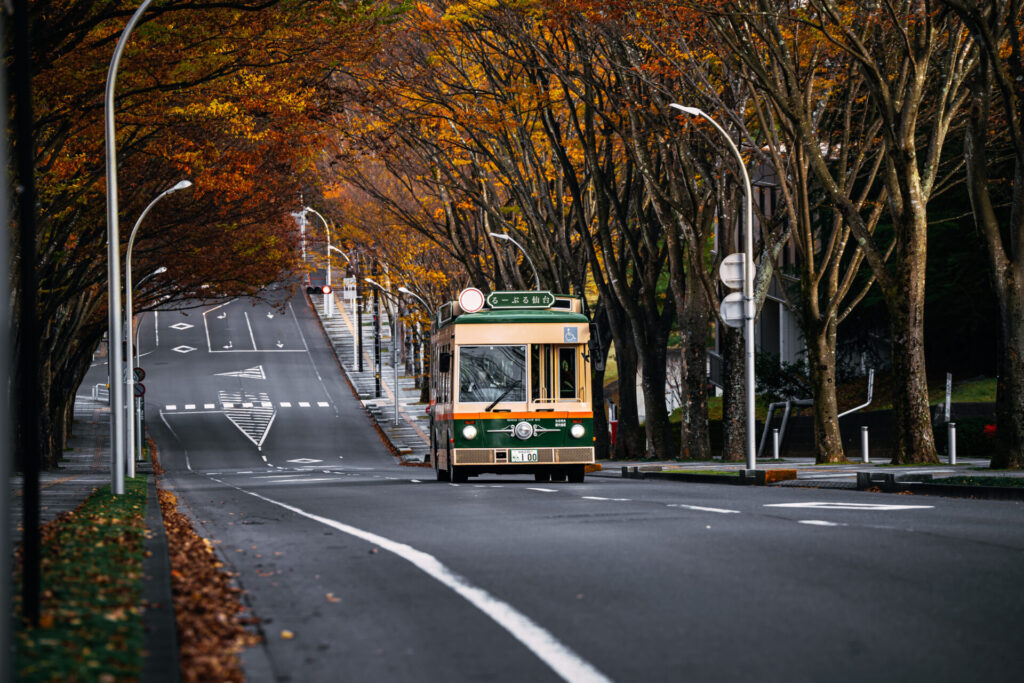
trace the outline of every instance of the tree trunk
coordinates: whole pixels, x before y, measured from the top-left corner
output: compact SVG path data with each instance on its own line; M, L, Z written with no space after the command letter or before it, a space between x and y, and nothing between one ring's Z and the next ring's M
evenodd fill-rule
M687 269L687 283L684 303L679 314L682 334L681 371L682 388L681 397L681 416L679 458L686 460L711 460L710 438L708 424L707 385L707 341L710 307L698 277L692 267Z
M923 339L924 289L924 248L922 244L918 250L908 249L907 253L897 275L897 290L885 298L890 318L890 334L894 391L893 406L895 433L895 447L892 464L938 463L931 422Z
M1007 267L1004 295L1000 299L1002 327L996 397L997 437L996 451L991 463L991 468L1024 469L1024 278L1017 268Z
M815 326L813 338L807 340L807 345L810 381L814 398L813 412L814 446L816 464L841 462L845 460L838 420L838 408L836 396L836 331L837 323L833 317L822 326Z
M666 348L665 341L660 334L648 334L649 348L644 348L642 368L642 385L646 408L645 433L649 448L648 457L666 460L670 455L671 434L665 397L667 376L666 367Z
M630 339L625 335L615 333L615 345L619 376L619 403L617 409L618 424L616 442L614 448L614 459L633 460L646 458L645 437L639 425L638 409L636 393L637 360L635 350Z
M740 329L729 327L724 325L720 325L723 362L723 385L724 389L722 426L723 432L723 448L722 457L724 461L744 461L746 453L746 427L745 414L744 357L745 351L743 334Z

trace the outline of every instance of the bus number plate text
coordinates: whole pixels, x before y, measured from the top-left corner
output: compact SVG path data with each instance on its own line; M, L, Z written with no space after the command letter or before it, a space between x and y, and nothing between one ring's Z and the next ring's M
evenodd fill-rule
M538 449L510 449L510 462L515 463L539 462Z

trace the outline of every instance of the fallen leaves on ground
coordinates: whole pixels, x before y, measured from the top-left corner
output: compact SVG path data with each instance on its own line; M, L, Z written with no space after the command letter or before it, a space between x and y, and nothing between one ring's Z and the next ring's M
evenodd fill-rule
M223 565L215 554L211 543L196 534L188 517L178 510L176 496L161 488L159 495L167 535L172 573L172 591L178 626L182 680L187 682L212 681L244 681L237 653L261 641L260 637L247 629L245 625L256 623L256 618L245 615L245 608L240 601L242 591L232 584L232 575L222 569Z

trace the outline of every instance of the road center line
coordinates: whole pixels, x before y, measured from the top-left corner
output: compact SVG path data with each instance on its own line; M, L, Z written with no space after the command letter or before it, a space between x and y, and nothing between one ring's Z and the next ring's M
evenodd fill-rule
M608 678L557 639L552 634L507 603L490 594L485 590L471 584L468 579L454 572L435 557L406 544L327 518L326 518L215 479L213 480L259 499L373 544L402 558L459 595L494 621L525 646L564 680L574 682L580 681L611 682Z
M558 491L554 489L540 488L528 487L527 490L542 492L548 493L549 492L556 492Z
M666 507L672 507L681 508L698 511L727 514L740 514L740 511L728 509L723 509L708 507L680 504L670 504Z

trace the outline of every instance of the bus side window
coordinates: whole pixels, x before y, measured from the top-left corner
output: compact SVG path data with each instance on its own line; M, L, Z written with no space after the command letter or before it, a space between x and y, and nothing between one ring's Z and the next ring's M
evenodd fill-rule
M541 346L536 344L530 344L530 375L531 399L535 401L541 397L541 379L542 375L541 366Z
M575 400L577 397L577 374L576 367L577 349L574 347L562 347L558 349L558 383L559 399L564 399Z

